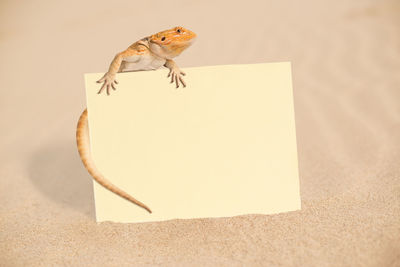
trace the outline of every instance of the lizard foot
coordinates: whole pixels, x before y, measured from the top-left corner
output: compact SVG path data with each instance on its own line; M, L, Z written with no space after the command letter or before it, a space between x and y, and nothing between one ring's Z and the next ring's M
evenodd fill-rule
M170 77L171 75L171 82L172 84L175 80L176 86L176 88L178 88L180 83L184 86L182 87L186 87L186 84L183 79L182 76L185 76L186 74L178 68L176 66L175 68L171 68L167 77Z
M111 89L116 90L116 84L118 84L118 82L115 78L115 75L113 76L106 73L101 79L96 82L99 83L104 83L98 92L99 95L105 88L108 96L109 94L110 96L110 88L113 88Z

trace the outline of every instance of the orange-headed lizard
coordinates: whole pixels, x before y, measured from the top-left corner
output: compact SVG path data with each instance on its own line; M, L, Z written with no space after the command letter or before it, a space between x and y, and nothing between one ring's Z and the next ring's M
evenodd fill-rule
M102 84L98 94L105 90L108 96L111 89L115 90L118 83L115 78L117 72L123 72L149 70L154 70L164 66L169 69L168 77L171 77L171 83L175 82L177 89L181 83L185 87L186 85L182 77L186 74L180 69L172 59L178 55L192 44L196 37L195 33L182 27L176 27L144 38L136 42L130 46L124 51L117 54L111 63L109 69L100 80L96 81ZM95 165L90 152L88 123L87 116L88 116L86 108L80 117L77 127L76 135L78 150L83 163L88 171L99 184L118 195L145 209L150 213L152 212L148 207L111 183L99 172Z

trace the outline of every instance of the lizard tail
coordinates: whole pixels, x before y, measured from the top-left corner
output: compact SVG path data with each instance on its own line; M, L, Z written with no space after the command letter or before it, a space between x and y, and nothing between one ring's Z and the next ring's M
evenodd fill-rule
M139 206L145 209L150 213L153 213L146 205L139 201L134 198L127 193L117 187L107 180L98 170L95 165L90 153L89 138L89 134L87 114L87 109L85 109L81 115L77 127L76 136L78 151L84 165L94 180L107 189L118 195Z

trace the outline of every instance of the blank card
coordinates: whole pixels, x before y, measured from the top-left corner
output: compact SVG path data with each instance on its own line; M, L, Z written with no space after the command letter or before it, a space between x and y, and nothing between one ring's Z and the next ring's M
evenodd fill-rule
M85 74L89 126L92 156L98 169L112 183L145 204L152 210L152 214L111 192L94 182L94 191L97 221L132 222L143 222L193 218L222 217L250 214L270 214L297 210L301 208L299 185L293 98L290 62L277 63L197 67L184 69L187 88L177 88L167 80L168 69L117 74L117 91L111 90L110 96L104 93L97 94L101 85L95 82L102 77L103 73Z

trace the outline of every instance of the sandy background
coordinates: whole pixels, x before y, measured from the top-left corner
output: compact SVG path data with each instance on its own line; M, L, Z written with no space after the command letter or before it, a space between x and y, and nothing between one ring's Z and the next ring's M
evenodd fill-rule
M369 266L400 266L400 1L244 1L183 1L119 2L43 1L2 1L0 5L0 130L0 266L96 265L126 266L139 265L206 265ZM220 219L175 220L159 223L129 224L95 223L92 183L78 156L74 138L77 119L85 105L83 73L105 71L115 53L124 49L139 38L175 25L182 25L198 33L198 41L176 60L181 67L227 64L292 61L302 204L302 211L270 216L244 216Z

